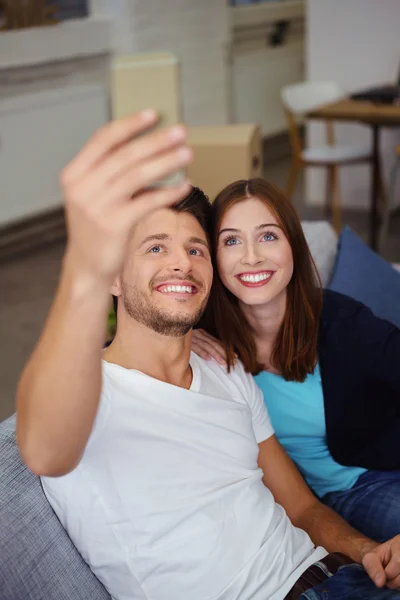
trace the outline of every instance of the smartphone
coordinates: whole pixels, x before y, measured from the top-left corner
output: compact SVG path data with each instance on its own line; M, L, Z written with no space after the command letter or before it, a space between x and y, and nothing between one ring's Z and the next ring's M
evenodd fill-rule
M111 74L111 114L113 119L119 119L147 108L155 108L161 116L156 127L168 127L181 122L181 110L179 66L177 57L170 53L164 52L162 53L154 53L123 55L117 57L113 60ZM185 171L181 170L158 183L156 187L177 184L185 178Z

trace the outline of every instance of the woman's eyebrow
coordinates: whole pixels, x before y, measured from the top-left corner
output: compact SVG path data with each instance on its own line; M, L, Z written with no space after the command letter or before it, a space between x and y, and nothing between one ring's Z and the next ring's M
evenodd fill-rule
M229 232L239 233L241 231L238 229L230 228L226 228L219 231L218 235L219 236L224 233Z
M276 223L265 223L267 224L262 224L256 227L255 229L261 229L267 227L277 227L281 229L283 228L278 224Z
M266 227L277 227L281 229L283 228L278 224L276 223L265 223L260 225L259 225L254 228L256 230L260 230ZM218 237L219 236L224 233L229 232L238 233L242 230L238 229L232 228L224 228L218 233Z

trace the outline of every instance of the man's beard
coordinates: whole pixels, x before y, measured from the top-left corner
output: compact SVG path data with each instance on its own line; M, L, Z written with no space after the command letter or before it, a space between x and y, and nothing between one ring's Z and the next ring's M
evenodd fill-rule
M163 309L156 305L154 301L142 291L135 286L122 282L122 300L126 311L131 318L160 334L171 337L181 337L187 334L200 319L206 307L208 298L204 299L201 305L195 313L191 315L179 315L179 307L176 312Z

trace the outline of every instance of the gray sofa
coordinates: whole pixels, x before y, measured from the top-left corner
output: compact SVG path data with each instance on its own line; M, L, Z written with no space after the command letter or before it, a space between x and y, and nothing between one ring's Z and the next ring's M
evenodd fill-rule
M111 597L80 556L46 499L39 478L33 475L22 462L18 450L15 437L15 415L0 424L0 600L110 600Z
M21 461L15 439L15 416L0 424L0 600L110 600L110 596L83 560L60 523L46 499L39 478L30 473ZM304 222L303 227L324 285L328 285L332 272L336 253L337 237L330 225L325 222Z

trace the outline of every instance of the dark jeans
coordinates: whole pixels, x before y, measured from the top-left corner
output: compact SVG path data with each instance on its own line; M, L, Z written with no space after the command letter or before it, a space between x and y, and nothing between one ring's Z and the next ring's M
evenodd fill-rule
M322 501L343 517L352 527L378 542L384 542L400 533L400 471L368 471L359 477L354 486L349 490L342 492L333 492L326 495Z
M391 590L387 588L377 588L362 567L356 564L341 567L335 575L311 589L303 593L299 598L303 600L400 600L400 590Z
M285 600L400 600L400 590L390 590L386 588L377 588L361 566L353 563L349 565L349 559L339 554L330 554L326 558L312 566L304 573L286 597Z

